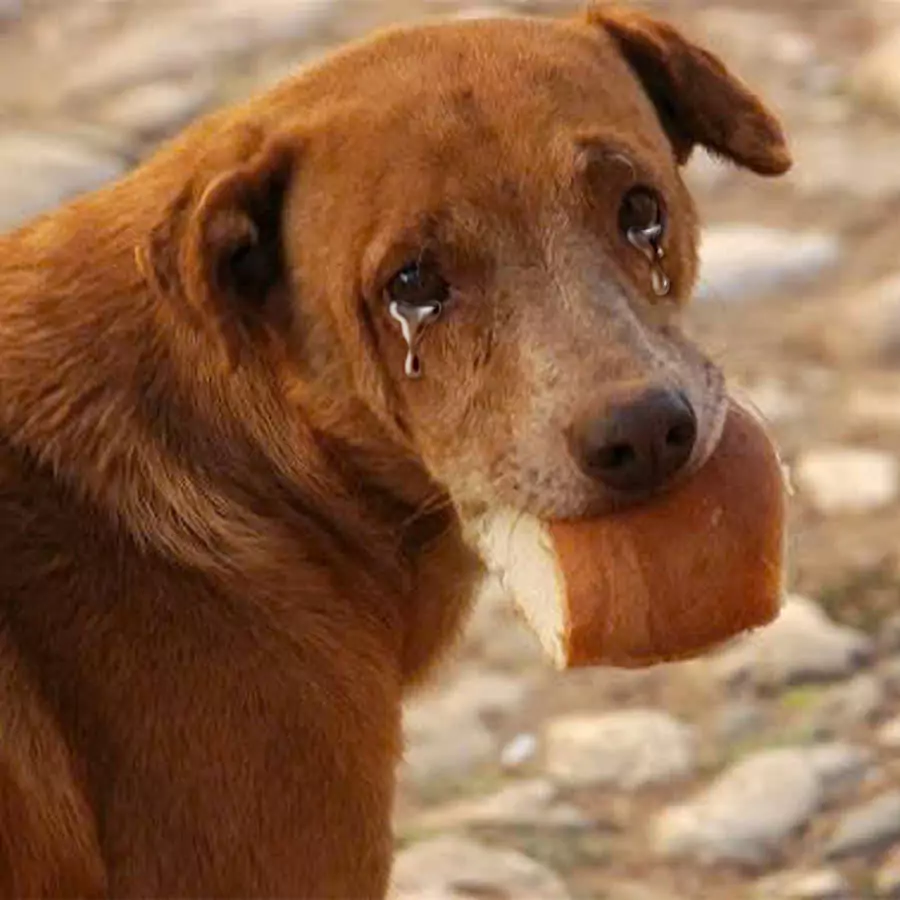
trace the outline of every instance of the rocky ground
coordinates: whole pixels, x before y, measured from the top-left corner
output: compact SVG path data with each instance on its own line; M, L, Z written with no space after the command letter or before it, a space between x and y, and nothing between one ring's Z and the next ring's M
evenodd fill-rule
M900 258L900 3L895 0L720 0L662 0L652 5L716 48L782 112L791 134L798 167L780 182L761 182L699 158L689 171L705 216L704 268L691 326L774 426L795 476L790 600L779 623L751 640L701 662L638 673L584 672L562 676L548 670L496 587L488 586L464 647L437 686L409 706L409 751L398 810L397 893L408 900L606 898L610 900L826 900L900 897ZM488 4L430 0L0 0L0 229L119 174L198 113L274 80L297 64L376 24L417 16L483 11ZM576 4L508 1L492 7L532 12Z

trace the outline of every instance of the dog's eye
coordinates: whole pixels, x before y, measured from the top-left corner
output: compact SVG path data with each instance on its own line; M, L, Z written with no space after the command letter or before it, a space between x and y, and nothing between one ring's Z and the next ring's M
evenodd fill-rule
M435 264L427 261L418 261L407 265L392 277L385 289L388 300L409 306L427 306L432 304L445 302L450 287Z
M627 237L633 231L643 232L658 227L660 232L656 235L660 238L665 226L662 200L659 194L649 187L638 186L629 190L625 195L622 200L619 212L619 227L623 235Z

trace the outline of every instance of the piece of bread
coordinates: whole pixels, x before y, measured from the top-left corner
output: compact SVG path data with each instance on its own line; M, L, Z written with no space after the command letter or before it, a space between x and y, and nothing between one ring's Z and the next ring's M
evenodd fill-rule
M500 577L551 658L561 668L600 665L638 667L695 657L750 629L764 625L777 617L782 601L785 533L786 478L775 447L763 425L747 411L732 403L720 443L710 460L688 482L646 504L590 521L547 522L519 514L503 513L482 524L477 537L488 568Z

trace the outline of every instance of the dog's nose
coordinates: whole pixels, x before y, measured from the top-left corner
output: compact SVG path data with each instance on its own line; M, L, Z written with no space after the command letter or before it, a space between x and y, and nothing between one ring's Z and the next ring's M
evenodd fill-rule
M609 407L603 416L587 420L574 434L574 450L584 471L608 488L625 492L645 492L663 487L686 465L691 456L697 437L697 420L690 402L682 393L663 389L651 389L625 403Z

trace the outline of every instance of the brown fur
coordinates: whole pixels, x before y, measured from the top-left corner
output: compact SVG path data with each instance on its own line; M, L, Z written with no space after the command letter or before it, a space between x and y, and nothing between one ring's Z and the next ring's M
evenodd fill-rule
M769 112L714 59L659 22L601 6L585 21L469 22L390 31L353 46L262 96L199 122L127 178L0 239L0 889L6 896L382 897L391 857L390 817L403 691L424 678L460 629L480 568L463 535L469 517L499 504L555 518L600 513L616 501L574 466L563 435L573 420L637 384L675 384L691 398L701 422L696 467L714 446L723 413L721 376L678 332L677 314L691 292L696 270L697 216L677 170L697 143L766 175L790 165L781 132ZM435 257L452 288L446 310L421 344L426 376L416 382L403 377L404 345L383 296L386 278L423 253ZM651 297L647 263L616 231L619 198L635 182L654 184L667 200L669 299Z

